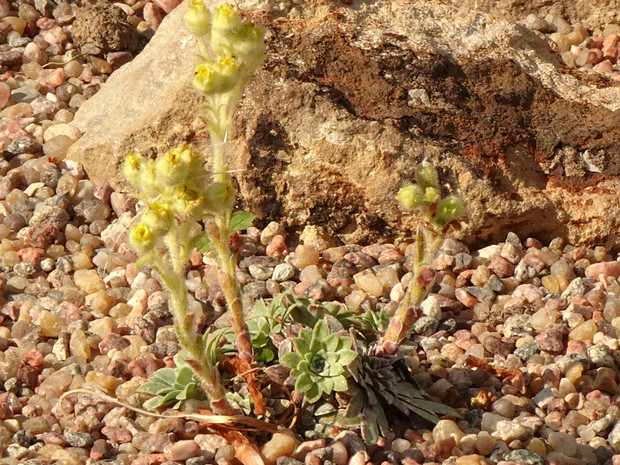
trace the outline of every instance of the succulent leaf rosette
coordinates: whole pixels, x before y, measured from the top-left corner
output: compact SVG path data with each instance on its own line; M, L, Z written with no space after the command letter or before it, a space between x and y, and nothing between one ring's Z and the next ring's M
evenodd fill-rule
M354 393L345 411L345 416L349 418L358 418L363 439L370 445L376 444L380 436L386 437L390 430L388 418L398 412L406 416L414 415L436 424L441 416L448 415L458 416L457 412L449 406L430 400L425 391L418 386L407 364L407 356L416 350L410 346L401 346L396 356L386 356L373 345L365 347L361 342L358 346L359 357L350 365L352 392Z
M292 369L291 375L296 381L295 388L296 392L304 392L308 402L313 403L319 400L324 393L328 395L335 391L345 391L348 387L347 377L348 373L346 366L356 358L357 353L351 349L352 342L349 337L331 334L325 321L319 320L312 330L304 328L300 331L299 337L291 339L298 353L289 352L282 357L282 363Z

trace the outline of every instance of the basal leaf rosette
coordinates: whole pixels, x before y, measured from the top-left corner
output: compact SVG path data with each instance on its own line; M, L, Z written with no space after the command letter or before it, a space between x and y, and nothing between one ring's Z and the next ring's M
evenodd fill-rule
M355 351L351 350L352 341L349 337L330 334L328 325L320 319L312 330L304 328L300 332L299 337L291 339L298 353L287 353L282 358L282 363L291 368L291 375L296 381L295 388L296 392L303 392L310 403L318 401L324 393L328 395L335 391L344 391L348 388L347 377L349 373L346 366L354 360L357 355Z

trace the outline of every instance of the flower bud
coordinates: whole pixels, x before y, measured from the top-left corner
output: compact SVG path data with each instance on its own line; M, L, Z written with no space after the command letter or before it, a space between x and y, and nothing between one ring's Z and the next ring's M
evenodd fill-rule
M232 209L235 202L235 188L228 182L217 182L210 185L207 189L205 196L205 204L206 208L212 211L223 211Z
M440 226L443 226L448 223L463 216L465 209L465 205L462 199L456 196L451 196L439 201L435 215L435 223Z
M188 30L193 34L200 37L209 34L211 27L211 16L210 12L202 0L192 0L189 5L185 13L184 18Z
M166 203L160 202L152 202L142 214L141 219L142 223L149 227L153 235L165 235L173 224L174 216L170 208Z
M434 203L437 199L439 196L439 191L435 188L431 187L427 187L424 192L424 202L430 204Z
M180 216L191 217L202 212L204 210L203 203L203 199L200 188L196 184L191 181L185 181L178 186L173 195L172 202L172 207Z
M157 179L154 160L149 159L142 162L139 178L137 184L140 190L145 196L150 198L158 196L160 187Z
M137 184L136 180L138 180L144 159L141 155L133 153L129 153L126 157L122 169L125 176L131 183Z
M149 226L143 223L139 223L132 228L129 237L129 241L133 248L139 252L147 252L154 248L155 242L155 238Z
M397 199L401 206L409 209L417 207L421 205L424 199L424 193L420 186L416 185L410 185L400 189L397 195Z
M231 43L233 54L241 60L245 71L250 73L260 66L264 59L265 53L264 30L261 26L256 26L249 22L243 23L238 32L232 40Z
M216 83L216 77L211 63L204 63L197 66L193 81L193 84L196 89L205 94L211 94L215 93Z
M242 20L237 10L225 4L217 8L213 17L211 36L211 46L219 55L228 55L232 54L231 50L232 42L242 25Z
M201 166L201 158L187 145L182 145L171 150L162 156L159 156L155 164L156 175L160 178L164 180L166 184L172 187L190 176L193 176Z
M428 162L424 161L419 166L415 174L415 179L422 189L427 189L425 188L431 187L437 190L439 186L438 181L437 173L434 167Z
M195 88L206 95L210 95L216 93L224 93L230 91L234 86L238 84L240 75L240 67L236 60L232 57L220 57L216 63L209 62L199 65L196 69L193 83Z
M182 164L179 150L172 150L158 157L155 163L155 170L158 178L165 180L167 184L173 184L180 181L185 177L186 173Z

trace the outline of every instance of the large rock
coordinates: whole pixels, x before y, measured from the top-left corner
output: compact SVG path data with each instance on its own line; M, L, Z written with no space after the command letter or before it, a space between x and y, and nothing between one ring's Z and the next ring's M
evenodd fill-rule
M248 87L231 131L231 168L248 170L235 175L244 207L265 221L276 220L298 230L312 223L350 243L410 235L414 222L400 211L394 199L397 189L411 181L416 165L425 157L437 166L447 191L458 190L469 203L468 220L459 234L468 244L503 239L508 231L545 240L560 235L575 243L596 243L612 238L620 223L620 116L620 91L615 77L567 69L545 40L525 28L484 14L421 0L402 1L380 0L343 5L332 1L307 7L299 17L279 17L263 12L246 12L247 16L267 27L268 51L266 63ZM123 187L116 169L125 154L132 150L151 154L187 140L206 150L208 140L203 124L196 118L197 94L190 88L197 47L182 25L183 4L166 18L145 50L132 62L113 74L101 91L81 107L73 121L85 134L70 150L70 157L82 161L90 177Z
M616 0L449 0L452 4L459 8L482 11L507 20L518 21L524 19L529 13L544 17L549 14L561 16L571 24L580 23L590 29L604 28L608 23L620 23L620 1Z

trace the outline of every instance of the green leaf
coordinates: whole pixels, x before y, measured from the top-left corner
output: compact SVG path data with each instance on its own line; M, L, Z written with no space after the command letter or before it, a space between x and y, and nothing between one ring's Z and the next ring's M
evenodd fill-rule
M311 378L308 373L304 373L300 375L295 384L295 390L301 392L306 392L311 390L314 385L314 384Z
M176 390L170 392L163 396L162 403L161 405L166 405L171 403L177 400L178 396L180 395L180 391Z
M230 232L245 230L252 226L253 222L256 217L254 214L242 211L237 211L232 214L230 222Z
M150 381L138 387L137 392L153 395L159 395L169 391L171 388L171 386L167 384L154 381Z
M174 384L176 379L175 370L171 368L161 368L154 373L152 377L152 382L160 382L167 385L171 387L175 385Z
M325 340L328 337L329 333L329 329L327 325L324 321L323 322L322 320L318 322L314 328L313 333L313 339L315 339L321 341Z
M331 377L326 377L321 380L319 388L328 395L332 393L334 384L333 382L333 378Z
M331 334L324 339L325 348L327 352L333 352L337 350L340 343L339 338L337 334Z
M310 352L310 341L307 339L303 337L295 337L297 338L292 338L292 341L295 347L301 355L304 355ZM302 331L302 335L304 334Z
M332 377L334 386L333 387L334 391L340 392L345 391L348 389L348 384L347 380L344 376L340 375L333 378Z
M275 354L273 350L269 348L259 348L257 360L260 362L267 363L265 364L272 362L275 358Z
M317 384L313 384L309 390L305 393L307 399L309 403L314 403L320 399L322 395L322 391L319 388Z
M193 382L193 373L192 369L186 366L182 366L175 369L176 375L176 380L175 385L181 389Z
M290 368L296 368L299 364L299 363L302 359L302 358L299 354L291 352L284 354L281 359L281 363L289 367Z
M361 390L354 394L354 395L349 402L345 410L345 417L355 417L360 415L365 404L365 398L364 394Z
M163 398L164 397L158 396L145 401L143 405L145 409L150 410L154 410L164 405Z
M371 407L367 406L363 411L361 415L361 431L364 441L370 445L374 445L378 442L379 436L379 429L377 423L377 418L373 411Z
M339 353L339 358L338 363L344 366L345 366L352 362L357 356L357 352L352 350L344 350Z
M195 248L198 253L204 253L208 252L212 250L212 245L207 233L206 232L202 232L196 240L195 243Z

